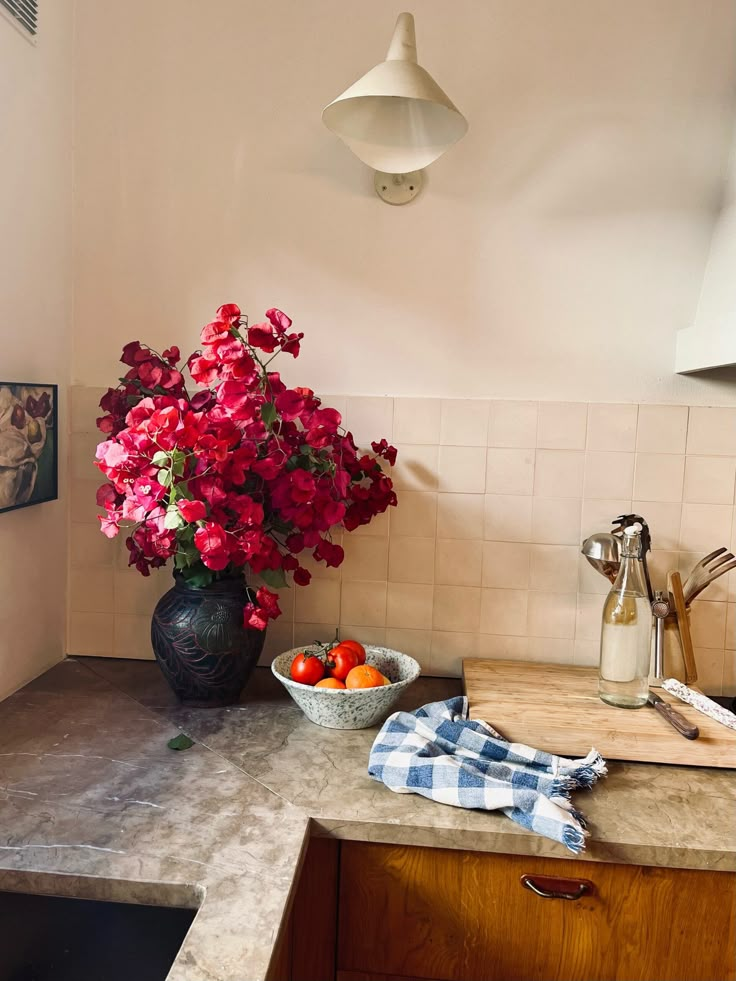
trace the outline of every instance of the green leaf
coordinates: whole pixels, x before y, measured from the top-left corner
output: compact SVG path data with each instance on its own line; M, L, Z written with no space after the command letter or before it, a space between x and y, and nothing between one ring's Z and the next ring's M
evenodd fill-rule
M274 589L284 588L287 586L286 577L283 569L269 570L271 569L266 569L260 572L260 577L266 585Z
M277 417L277 411L273 402L264 402L261 407L261 419L266 426L272 426Z
M170 507L167 510L164 520L164 528L172 530L177 529L183 525L184 521L176 506Z
M162 486L167 487L171 486L172 480L172 475L170 471L166 469L160 469L157 476L158 481Z
M189 565L188 558L187 554L183 552L178 552L174 557L174 564L177 569L182 569Z
M214 576L212 572L203 566L199 568L190 568L183 571L183 575L189 585L200 588L211 584L214 580Z
M179 735L169 740L167 744L168 748L177 751L181 751L189 749L194 745L194 741L183 733L180 733Z
M162 450L158 450L154 455L151 462L157 466L162 466L167 464L169 458L167 453Z

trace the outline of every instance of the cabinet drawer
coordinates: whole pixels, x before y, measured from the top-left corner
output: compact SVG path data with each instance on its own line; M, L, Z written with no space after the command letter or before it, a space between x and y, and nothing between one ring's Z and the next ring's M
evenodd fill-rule
M339 970L452 981L692 981L732 981L735 977L736 874L668 869L346 842L342 846L337 964Z

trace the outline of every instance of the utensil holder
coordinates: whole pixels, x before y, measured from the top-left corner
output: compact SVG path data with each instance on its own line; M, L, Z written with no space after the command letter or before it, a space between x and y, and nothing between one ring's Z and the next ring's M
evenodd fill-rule
M684 682L686 674L685 665L676 615L673 611L664 620L664 663L663 674L665 678L673 678ZM687 612L688 623L690 623L691 612L688 607Z

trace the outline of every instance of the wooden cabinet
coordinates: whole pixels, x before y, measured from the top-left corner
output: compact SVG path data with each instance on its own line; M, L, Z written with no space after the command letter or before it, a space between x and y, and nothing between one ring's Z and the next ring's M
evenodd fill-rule
M352 981L367 972L373 978L388 976L465 981L728 981L736 977L734 924L736 919L736 874L668 869L344 842L341 858L337 968ZM521 884L522 875L532 875L532 883L550 891L542 877L571 880L562 889L574 895L582 877L590 882L589 890L578 899L543 898Z
M680 870L411 847L314 839L310 845L291 911L269 973L271 981L736 981L736 873ZM545 898L521 883L524 876L531 877L531 887L545 893L561 891L578 898Z

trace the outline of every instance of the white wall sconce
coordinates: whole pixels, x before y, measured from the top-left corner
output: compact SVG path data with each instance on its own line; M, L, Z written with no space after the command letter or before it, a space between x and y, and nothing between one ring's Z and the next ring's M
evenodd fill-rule
M463 137L468 129L468 122L427 71L417 63L414 17L408 13L401 13L398 17L386 60L375 66L326 107L322 115L323 123L343 141L358 158L375 170L375 189L383 200L392 204L404 204L416 197L423 184L422 170Z

